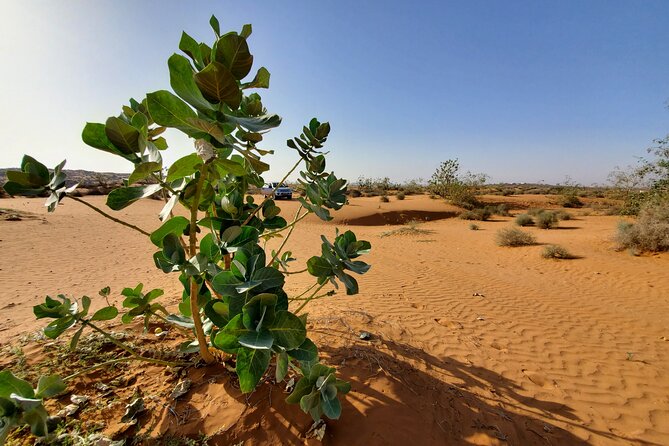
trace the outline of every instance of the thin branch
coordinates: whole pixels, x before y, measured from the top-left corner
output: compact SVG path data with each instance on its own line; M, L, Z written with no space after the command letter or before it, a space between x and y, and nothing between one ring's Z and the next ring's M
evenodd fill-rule
M273 264L280 254L291 235L295 227L295 225L299 219L299 215L302 209L303 209L303 205L300 205L290 226L290 230L273 256L269 264Z
M92 209L96 212L113 221L117 223L127 227L135 230L146 236L150 236L150 233L145 231L138 227L129 223L125 222L110 215L93 205L77 197L71 195L67 195L67 197L84 205Z
M296 315L312 300L313 300L318 292L319 291L328 283L326 282L319 286L310 297L305 299L304 301L297 309L294 313Z

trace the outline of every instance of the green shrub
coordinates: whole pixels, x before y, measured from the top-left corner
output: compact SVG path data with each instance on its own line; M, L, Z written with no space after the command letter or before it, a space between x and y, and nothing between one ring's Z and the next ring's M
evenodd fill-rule
M509 207L506 203L502 203L498 205L497 205L492 212L496 215L507 217L512 216L509 212Z
M507 246L512 247L532 245L536 243L536 239L532 234L522 231L517 228L506 228L498 230L495 239L498 246Z
M660 203L648 203L642 206L638 219L635 223L623 222L619 223L616 238L619 249L628 249L643 252L658 252L669 251L669 202L664 202Z
M531 215L527 214L518 214L515 219L515 223L519 226L527 226L532 225L534 224L534 220Z
M558 225L558 220L555 212L545 211L540 213L536 216L536 220L535 222L537 227L543 229L550 229Z
M382 202L386 203L390 201L388 197L385 195L383 195L379 197L381 202Z
M398 192L396 195L397 200L404 200L405 198L405 193L403 192Z
M541 254L543 258L552 259L571 259L575 258L570 252L563 247L558 245L547 245L543 250Z
M469 225L469 229L472 230L478 230L480 229L478 225L473 223L470 223Z
M349 195L352 197L357 198L355 197L360 197L362 196L362 192L360 190L356 189L350 189L349 191Z
M527 214L531 215L532 216L536 216L541 213L546 211L542 208L529 208L527 212Z

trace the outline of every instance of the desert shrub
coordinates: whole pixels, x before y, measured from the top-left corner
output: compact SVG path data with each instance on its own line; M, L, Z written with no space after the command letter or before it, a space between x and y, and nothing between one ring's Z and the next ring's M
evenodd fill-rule
M557 245L549 245L543 248L542 254L541 254L543 258L552 259L571 259L575 258L567 249L561 246Z
M566 221L567 220L571 220L572 216L571 214L563 210L560 210L554 213L557 219Z
M405 193L403 192L398 192L396 195L397 200L404 200L405 198Z
M513 247L531 245L535 244L536 240L534 236L517 228L502 228L496 234L495 240L498 246L506 246Z
M470 230L479 230L479 226L477 224L471 223L470 223L468 227L469 227Z
M527 214L518 214L515 219L515 223L519 226L527 226L532 225L534 224L534 220L531 215Z
M461 213L459 217L464 220L474 220L485 221L489 219L492 214L487 208L479 208L471 210L467 210Z
M565 194L567 195L562 195L558 201L559 205L566 208L578 208L583 207L583 203L577 195L569 194Z
M526 213L534 217L535 217L539 214L546 211L542 208L529 208Z
M450 159L441 163L430 179L428 187L431 193L450 200L455 205L470 210L480 206L480 202L476 198L477 190L484 185L488 177L484 174L476 174L469 172L465 174L460 174L460 167L458 159Z
M173 91L159 90L123 106L120 114L108 118L104 123L86 123L82 135L85 144L131 162L133 171L125 184L110 191L106 204L113 211L119 211L144 198L160 193L166 200L156 229L151 233L113 216L72 194L74 187L65 187L64 161L52 170L29 156L23 156L21 171L10 174L3 188L12 195L48 194L46 207L52 213L62 199L71 199L96 210L100 214L149 238L154 247L153 259L156 267L183 285L183 299L176 314L169 314L159 300L163 290L142 291L142 284L122 290L124 313L109 303L109 287L99 292L107 306L89 315L92 299L86 296L74 301L62 294L32 308L37 319L51 319L43 334L54 340L72 327L74 332L70 346L75 351L83 329L92 328L130 356L122 359L172 366L177 363L141 354L104 330L97 322L120 318L123 323L155 317L183 329L188 338L179 348L180 352L198 352L204 362L213 363L224 357L211 354L214 348L233 357L241 393L252 393L260 383L268 381L267 372L273 364L272 381L281 382L291 373L297 383L286 401L297 404L315 420L340 417L341 406L338 397L347 393L351 385L337 378L335 370L319 362L318 348L307 336L307 314L302 312L310 302L337 294L336 287L350 295L358 294L358 283L350 273L364 274L370 266L356 259L371 250L370 242L358 240L353 232L336 233L333 242L321 235L320 254L305 261L312 283L301 295L285 289L285 276L293 259L290 251L284 250L296 223L312 213L325 222L332 219L330 212L338 210L346 204L347 181L327 171L323 149L330 132L330 124L314 118L305 125L301 134L287 140L287 146L296 151L296 163L280 182L297 169L307 196L298 198L301 205L289 225L271 196L257 203L247 190L264 185L263 174L271 168L264 160L271 152L257 147L267 132L281 124L280 116L268 112L256 90L269 87L270 73L262 66L252 79L247 78L254 62L245 39L252 33L248 24L240 32L220 33L218 20L212 16L210 23L216 36L213 48L183 33L179 47L188 57L174 53L167 62ZM193 139L194 151L166 166L161 152L169 147L162 133L169 128ZM266 240L282 238L276 250L264 251ZM176 205L184 206L180 212L172 213Z
M349 196L354 197L354 198L362 196L362 194L360 190L356 189L350 189L349 192Z
M379 197L381 202L382 202L386 203L390 201L388 197L389 196L383 195Z
M407 194L405 195L410 195L421 194L425 192L424 182L422 178L414 179L408 181L402 185L402 190Z
M510 189L503 189L501 193L502 196L509 196L514 195L515 191L516 190Z
M669 201L657 203L648 203L643 206L635 223L621 222L618 226L616 237L617 244L620 249L630 249L643 252L656 252L669 251Z
M550 211L544 211L540 213L535 217L535 223L538 228L545 229L550 229L558 225L558 219L555 213Z
M507 217L512 216L509 212L509 207L506 203L502 203L498 205L497 205L492 212L496 215Z

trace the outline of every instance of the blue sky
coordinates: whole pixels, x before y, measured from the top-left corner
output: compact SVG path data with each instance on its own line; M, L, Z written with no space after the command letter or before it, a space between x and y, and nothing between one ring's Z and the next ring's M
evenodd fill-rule
M669 134L669 34L667 1L425 1L421 2L365 1L138 1L134 0L88 1L11 0L3 3L0 18L0 97L0 166L17 166L24 152L53 165L67 157L68 167L125 172L132 168L125 161L87 147L79 139L85 121L100 122L118 113L129 97L141 98L148 92L169 87L167 58L177 51L181 30L210 43L213 37L207 21L214 12L225 30L239 30L244 23L254 24L250 44L256 67L266 66L272 74L270 90L260 90L268 110L284 116L283 124L266 139L266 148L277 149L268 179L277 179L296 157L284 140L299 133L302 125L314 116L331 123L329 168L348 178L387 176L396 181L430 176L441 160L458 157L464 170L489 173L493 181L560 182L568 175L582 184L601 183L615 166L632 164L656 138ZM187 154L192 147L186 139L171 134L167 162Z

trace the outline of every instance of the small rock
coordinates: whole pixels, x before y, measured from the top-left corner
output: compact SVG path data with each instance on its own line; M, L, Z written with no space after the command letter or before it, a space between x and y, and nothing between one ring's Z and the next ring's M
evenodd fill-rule
M320 420L314 423L313 423L309 430L307 431L306 436L308 438L315 438L319 441L322 441L325 435L326 425L323 420Z
M485 318L483 316L479 316L475 319L478 321L485 321Z
M478 292L474 292L472 295L472 296L479 297L485 297L485 295L482 295L484 294Z
M295 380L294 378L290 378L286 385L285 390L286 393L291 393L293 390L295 386Z
M80 406L76 404L70 404L66 406L60 411L57 414L58 417L66 418L72 416L78 412L80 408Z
M368 332L364 331L362 331L361 333L360 331L359 337L361 340L365 340L366 341L371 340L372 336L372 334Z
M173 390L170 395L170 399L176 399L186 394L189 390L193 382L187 378L178 383Z
M138 415L146 410L144 406L144 402L141 397L136 399L126 406L126 411L122 418L121 417L121 422L128 423L135 423L137 415Z
M90 397L82 395L73 395L75 394L71 395L70 400L72 403L80 406L86 404L90 399Z

